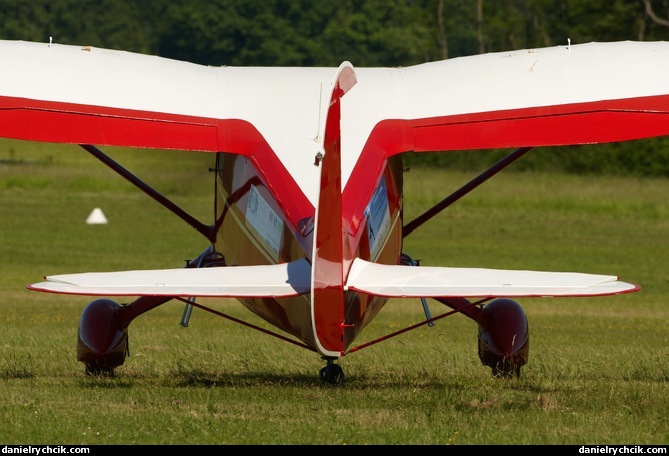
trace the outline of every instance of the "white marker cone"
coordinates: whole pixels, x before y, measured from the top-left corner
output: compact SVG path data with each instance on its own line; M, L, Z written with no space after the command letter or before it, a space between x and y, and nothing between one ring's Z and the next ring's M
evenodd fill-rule
M100 208L95 208L89 215L86 221L87 224L106 224L107 220L104 214Z

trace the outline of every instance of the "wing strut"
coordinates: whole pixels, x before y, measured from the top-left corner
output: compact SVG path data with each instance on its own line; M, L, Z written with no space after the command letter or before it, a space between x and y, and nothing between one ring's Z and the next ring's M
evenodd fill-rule
M80 146L128 181L137 187L180 218L203 235L213 244L216 239L215 227L206 225L200 222L170 200L158 192L100 150L93 145L81 144Z
M449 206L473 190L531 150L534 147L524 147L517 149L460 188L412 221L403 226L402 235L405 238L420 226Z

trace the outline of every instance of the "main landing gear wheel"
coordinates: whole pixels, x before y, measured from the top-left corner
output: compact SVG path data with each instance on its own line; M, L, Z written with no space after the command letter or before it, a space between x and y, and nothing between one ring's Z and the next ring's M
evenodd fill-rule
M529 332L526 314L518 303L510 299L502 298L493 301L482 309L483 317L479 324L478 344L480 361L485 365L491 367L493 376L503 378L520 377L521 367L527 363L529 355Z
M82 315L79 326L77 346L77 353L78 361L84 362L86 375L97 376L103 375L112 377L115 368L123 364L126 357L129 353L128 344L128 329L122 326L120 315L122 307L117 303L108 299L98 299L88 304Z
M345 376L342 369L340 365L334 364L334 360L330 359L327 359L327 366L321 369L319 374L320 380L328 384L333 385L343 385L345 382Z

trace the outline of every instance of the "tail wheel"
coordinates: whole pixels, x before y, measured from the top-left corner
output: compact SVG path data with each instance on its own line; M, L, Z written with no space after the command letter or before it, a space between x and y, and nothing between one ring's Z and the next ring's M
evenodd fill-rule
M345 382L345 376L343 370L340 365L334 363L332 359L327 359L327 366L321 369L319 374L320 380L328 384L333 385L343 385Z

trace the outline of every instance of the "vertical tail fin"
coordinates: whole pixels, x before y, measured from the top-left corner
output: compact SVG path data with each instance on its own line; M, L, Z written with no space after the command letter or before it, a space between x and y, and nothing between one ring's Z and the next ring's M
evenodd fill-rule
M344 280L344 248L342 210L341 141L341 98L357 83L351 63L345 62L340 65L333 83L325 124L323 146L323 155L320 161L321 172L318 204L316 208L316 223L314 231L314 243L312 257L312 315L315 337L322 355L339 357L343 354Z

